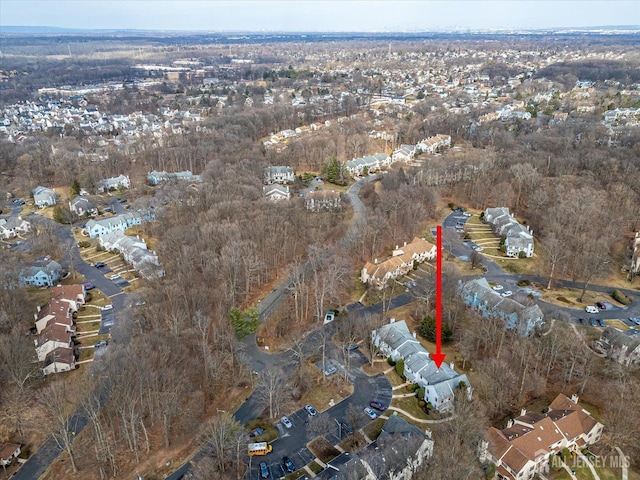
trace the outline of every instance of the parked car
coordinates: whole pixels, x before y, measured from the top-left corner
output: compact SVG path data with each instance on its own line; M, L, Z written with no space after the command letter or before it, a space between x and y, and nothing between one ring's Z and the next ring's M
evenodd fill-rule
M595 318L590 318L590 324L593 328L594 327L598 326L598 323Z
M111 310L113 309L113 305L112 304L108 304L101 308L101 310Z
M579 323L584 325L585 323L585 319L583 318L578 318L578 321Z
M94 348L98 348L103 347L108 345L108 344L107 340L99 340L94 346Z
M285 416L284 415L281 419L282 424L288 429L292 428L293 426L292 422Z
M377 414L369 407L365 407L364 410L365 414L371 418L372 420L377 418Z
M97 268L101 268L106 267L106 263L101 261L97 262L93 265Z
M287 473L292 473L295 471L295 467L293 463L290 459L290 458L286 456L282 458L282 462L283 466Z
M471 217L472 215L472 213L468 212L463 212L463 215L466 217Z
M341 422L341 427L344 432L348 435L354 434L353 433L353 429L349 424L345 422Z
M376 401L371 401L370 404L371 407L375 409L380 411L384 411L386 409L384 405L380 402Z
M599 309L595 306L586 306L585 309L586 313L593 314L599 313Z
M606 304L602 302L596 302L595 305L598 309L602 310L606 310Z
M108 277L111 280L116 280L121 278L119 274L113 274Z
M482 247L478 245L477 244L474 248L475 251L478 252L482 252L484 250L483 247Z
M337 371L337 368L334 366L330 366L324 371L324 375L327 376L329 376L333 374Z
M606 325L603 319L599 318L598 317L597 321L599 325L599 326L604 327L606 327Z
M502 285L498 284L494 286L493 285L493 290L498 291L504 290L503 289L504 287Z
M512 296L513 293L510 291L505 291L501 293L502 297L508 297Z
M629 320L637 325L640 325L640 318L636 317L629 317Z
M350 344L349 343L346 347L345 345L345 350L350 351L352 351L358 349L359 347L358 343L354 343Z
M314 416L318 413L317 412L313 406L309 404L306 404L304 408L310 416Z
M94 289L95 287L96 286L89 282L83 284L85 291L88 291Z
M264 479L268 479L270 475L268 467L266 463L267 462L262 461L259 465L260 473L260 478Z

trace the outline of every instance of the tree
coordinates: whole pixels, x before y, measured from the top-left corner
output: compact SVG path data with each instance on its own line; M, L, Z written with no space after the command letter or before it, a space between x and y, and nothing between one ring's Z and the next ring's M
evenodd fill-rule
M311 417L310 418L307 427L307 431L311 437L323 436L332 433L337 427L336 423L330 416L326 415L319 415L321 414Z
M331 157L323 170L325 178L331 183L338 185L346 185L348 174L345 165L341 162L335 157Z
M70 198L73 198L80 194L81 189L81 185L77 179L74 179L72 184L70 188Z
M236 455L236 464L239 466L241 459L238 445L245 442L246 433L243 425L236 421L232 415L225 412L212 417L204 426L200 435L200 442L203 447L210 451L217 461L217 470L224 473L227 461L235 451Z
M430 342L436 342L436 322L434 318L430 316L426 316L421 322L419 328L419 333ZM441 339L443 343L450 342L453 338L453 333L450 328L448 324L442 322L441 329Z
M61 381L52 384L38 392L38 399L45 407L44 409L45 415L43 419L43 423L51 434L59 447L67 453L74 473L78 472L73 444L76 434L76 423L78 419L73 412L73 406L71 402L71 393L68 389L66 382Z
M262 371L258 377L256 392L257 397L261 403L266 404L270 418L275 418L280 416L280 411L281 405L287 394L287 390L284 386L287 377L282 369L278 368L270 368Z

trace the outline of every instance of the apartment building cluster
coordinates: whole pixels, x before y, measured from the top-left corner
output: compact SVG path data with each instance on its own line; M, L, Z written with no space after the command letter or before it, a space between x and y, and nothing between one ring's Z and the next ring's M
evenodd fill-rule
M76 334L73 316L85 302L85 290L83 285L51 286L51 300L46 304L40 307L34 315L36 336L34 341L37 359L41 364L41 369L44 375L69 371L75 368L78 353L74 345L74 339Z
M530 228L519 223L506 207L497 207L495 208L487 208L484 213L484 221L492 226L494 233L499 236L504 237L505 254L509 257L518 258L519 256L532 257L534 252L534 246L533 232Z

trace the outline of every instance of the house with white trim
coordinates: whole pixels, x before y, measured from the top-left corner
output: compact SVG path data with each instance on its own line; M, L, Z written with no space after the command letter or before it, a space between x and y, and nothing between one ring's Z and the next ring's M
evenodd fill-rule
M7 239L14 238L19 235L29 233L31 230L31 224L20 216L16 217L12 217L0 218L0 237Z
M32 193L34 200L35 205L41 208L56 205L57 201L57 196L54 190L52 189L41 186L38 186L32 190Z
M505 254L510 257L518 258L521 251L528 259L533 256L535 246L533 236L533 231L527 226L521 225L509 211L507 207L497 207L495 208L487 208L484 213L484 221L491 225L493 230L496 235L505 237L505 245L506 249Z
M264 169L264 184L279 183L291 183L295 181L295 176L293 168L289 166L271 166Z
M415 334L410 332L404 320L396 322L394 318L389 323L371 332L372 343L385 357L390 357L396 362L401 359L404 361L404 375L408 381L418 384L425 389L424 398L425 402L429 402L437 411L445 411L453 408L453 402L456 390L461 386L466 389L466 393L470 395L472 390L468 379L465 374L456 373L453 364L444 363L438 368L428 352L417 339Z
M100 192L106 192L116 190L120 188L130 188L131 184L129 177L122 174L116 177L107 178L99 181L97 187Z
M288 186L275 183L263 186L263 193L266 198L271 201L278 202L276 201L287 200L291 197L290 191Z
M52 286L60 280L63 271L61 266L58 262L51 260L52 261L37 262L33 265L23 270L20 275L20 284L24 286L27 285L38 287L48 286Z

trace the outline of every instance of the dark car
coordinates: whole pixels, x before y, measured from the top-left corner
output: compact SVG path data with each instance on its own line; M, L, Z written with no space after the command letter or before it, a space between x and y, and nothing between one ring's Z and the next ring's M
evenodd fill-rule
M595 304L598 308L602 310L606 310L606 304L605 304L602 302L596 302Z
M260 470L260 478L265 479L269 478L270 474L269 475L269 470L267 466L266 462L262 461L264 462L260 462L259 466Z
M376 401L371 401L370 404L371 407L379 411L383 411L385 410L385 406L380 402Z
M101 261L98 262L93 265L97 268L101 268L106 267L106 263L105 263Z
M604 320L599 318L598 320L597 318L597 321L601 327L606 327L606 325L604 321Z
M91 283L88 282L83 284L85 291L88 291L94 289L95 287L96 286Z
M353 429L348 423L344 422L342 422L341 425L342 430L346 433L345 434L349 435L353 434Z
M585 323L585 319L583 318L578 318L579 323L584 325Z
M287 473L292 473L295 471L295 467L293 463L290 459L290 458L286 456L282 458L282 462L283 466Z
M349 345L345 346L345 350L350 351L351 351L355 350L359 348L359 346L357 343L353 343L351 344L347 344Z
M598 324L595 318L590 318L590 324L593 328L594 327L598 326Z

